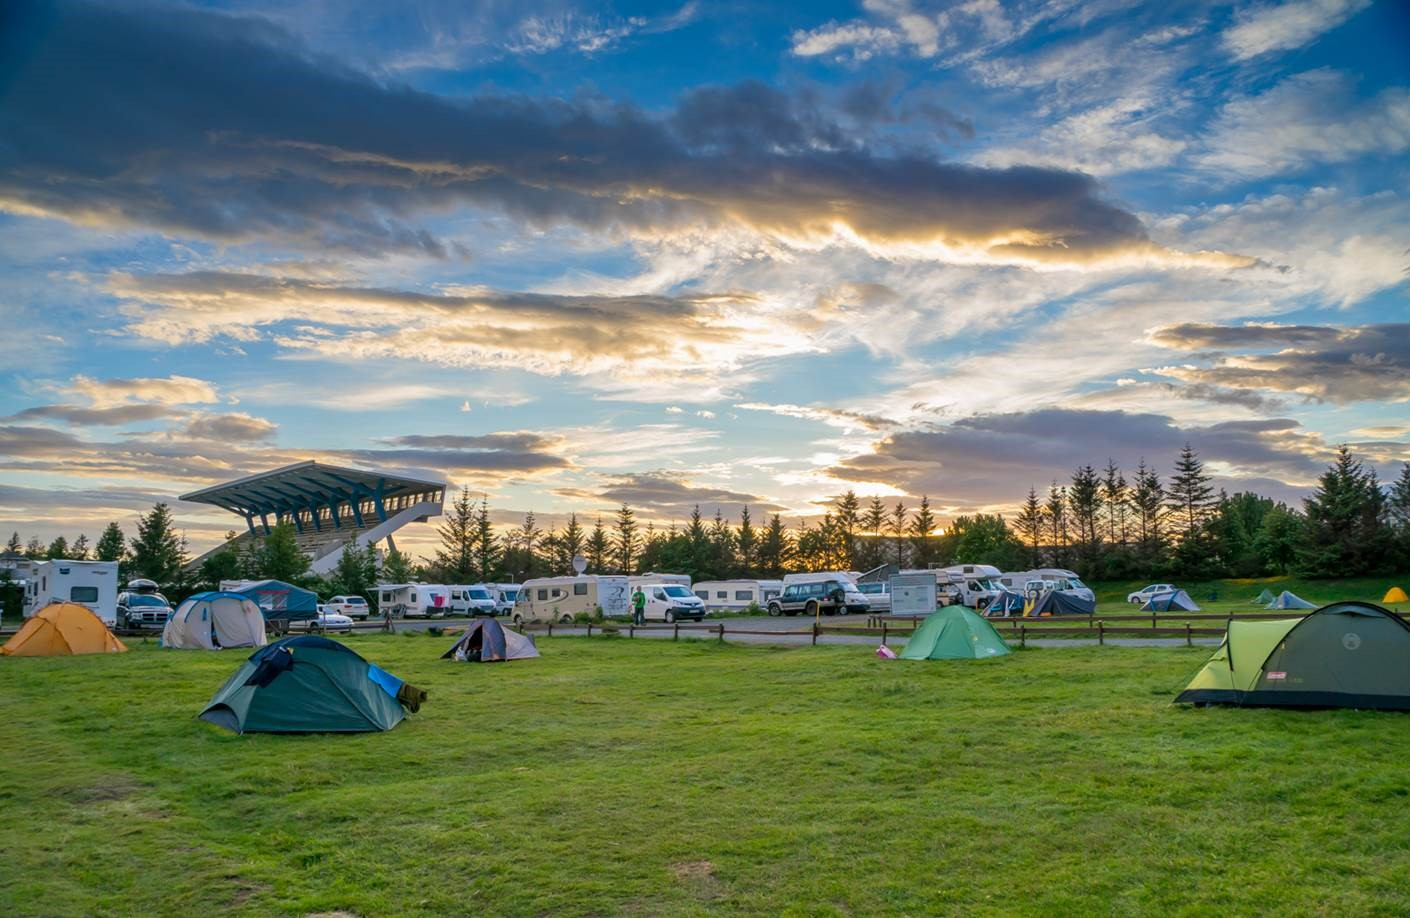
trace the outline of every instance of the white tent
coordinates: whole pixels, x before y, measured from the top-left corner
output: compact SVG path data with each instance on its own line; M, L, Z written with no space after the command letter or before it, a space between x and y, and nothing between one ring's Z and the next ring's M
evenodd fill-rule
M162 645L169 648L214 650L224 648L257 647L266 645L265 620L258 606L251 600L239 594L228 592L209 592L194 595L183 601L169 618L163 631Z

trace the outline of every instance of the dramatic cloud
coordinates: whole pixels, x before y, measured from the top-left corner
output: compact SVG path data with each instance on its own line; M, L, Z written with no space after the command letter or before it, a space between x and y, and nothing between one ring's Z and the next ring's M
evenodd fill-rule
M1241 61L1271 52L1299 48L1339 25L1370 5L1370 0L1290 0L1282 3L1266 3L1247 7L1238 14L1234 25L1224 33L1223 41L1230 54Z
M742 227L792 245L848 244L911 257L1039 265L1081 265L1107 261L1242 266L1249 260L1216 253L1177 253L1152 242L1137 217L1104 199L1096 181L1079 173L1019 166L997 169L814 145L786 146L766 114L777 100L754 91L686 101L716 127L695 139L630 106L489 95L455 100L379 83L329 60L317 59L266 21L173 8L60 5L22 10L12 36L44 32L44 42L31 43L0 104L0 206L17 213L56 215L85 224L131 224L224 241L284 238L326 248L453 254L415 220L460 205L490 207L533 225L571 224L655 237L710 225ZM720 127L731 115L757 144L720 152Z
M754 513L780 511L784 508L757 495L720 488L693 485L685 475L656 471L613 476L605 487L593 491L560 489L557 494L576 499L590 499L615 504L625 503L645 511L648 516L658 519L680 520L689 516L695 506L699 506L703 515L712 516L718 510L729 519L737 518L741 509L747 506Z
M1170 326L1153 331L1151 339L1168 347L1186 350L1277 349L1270 353L1215 354L1207 366L1185 365L1161 368L1159 373L1191 382L1241 389L1266 390L1300 394L1310 398L1342 404L1359 401L1410 401L1410 323L1352 327L1253 325L1227 327L1207 324Z
M64 389L65 393L86 398L94 409L102 409L131 404L162 405L166 406L215 403L219 401L219 393L215 386L207 381L190 377L175 375L163 378L94 379L80 374Z
M935 431L894 433L877 444L875 451L840 462L828 471L842 480L891 484L913 495L928 494L938 505L954 511L1017 506L1031 486L1041 489L1053 480L1066 481L1078 465L1104 465L1109 457L1128 470L1144 458L1148 464L1164 471L1186 441L1198 449L1212 470L1226 479L1261 478L1304 484L1316 478L1327 452L1320 440L1302 431L1297 421L1288 419L1233 421L1183 429L1165 415L1052 409L1023 413L972 417Z
M181 429L185 436L195 439L256 443L273 439L278 426L268 420L242 412L233 412L222 414L202 414L193 419Z

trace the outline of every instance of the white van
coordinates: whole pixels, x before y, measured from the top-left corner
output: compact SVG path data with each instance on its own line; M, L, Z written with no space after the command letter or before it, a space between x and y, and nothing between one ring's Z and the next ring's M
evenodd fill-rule
M33 591L23 611L26 618L31 617L48 605L55 602L73 602L86 606L110 627L116 626L118 583L118 566L116 562L53 560L40 563L35 568L32 583Z
M633 600L638 589L642 591L646 600L643 612L644 619L648 621L660 621L671 623L685 619L699 621L703 619L707 611L704 601L690 590L689 586L678 583L632 578L630 585Z
M493 616L497 613L497 602L488 585L480 584L476 585L449 585L449 605L451 613L457 615L470 615Z
M622 576L592 575L530 579L519 586L511 615L514 623L547 622L571 623L575 615L582 613L593 614L600 608L606 617L630 615L630 596L628 579Z
M490 583L486 585L496 602L496 615L506 615L511 613L516 602L520 584L515 583L505 584Z
M392 617L426 617L445 614L450 609L450 592L448 587L441 585L415 583L411 584L378 584L379 609L385 614L390 613Z
M769 601L775 598L782 592L783 584L781 580L756 580L739 579L735 580L696 582L691 589L705 604L707 611L744 611L752 605L757 606L761 611L766 609Z
M1001 581L1002 574L996 566L974 564L950 566L940 569L939 585L942 591L955 601L970 608L983 609L1004 587Z

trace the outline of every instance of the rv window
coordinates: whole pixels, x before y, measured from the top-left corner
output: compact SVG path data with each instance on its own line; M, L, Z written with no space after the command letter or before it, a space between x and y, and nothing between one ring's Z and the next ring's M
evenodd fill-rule
M541 601L546 601L548 598L548 590L542 588L537 590L537 598Z
M726 599L728 596L728 591L722 590L716 592L716 599Z
M585 596L588 592L587 583L574 583L573 590L574 595Z
M745 601L751 601L755 598L752 590L737 590L734 597L736 600Z
M388 603L392 602L392 594L386 590L381 593L381 603Z
M98 588L95 586L73 586L71 589L70 598L72 601L82 603L98 601Z
M710 598L708 597L709 590L695 590L695 595L703 600Z

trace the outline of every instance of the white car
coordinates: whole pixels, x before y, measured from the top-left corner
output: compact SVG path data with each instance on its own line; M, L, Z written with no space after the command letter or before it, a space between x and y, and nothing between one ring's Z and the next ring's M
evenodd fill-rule
M346 615L328 610L323 604L319 604L316 621L291 622L290 630L296 628L309 631L338 632L352 633L354 620Z
M325 607L332 612L358 620L366 620L370 615L370 607L365 597L354 595L339 595L331 598Z
M1175 592L1177 588L1169 584L1152 584L1138 591L1128 594L1127 601L1134 604L1142 605L1152 597L1158 595Z

